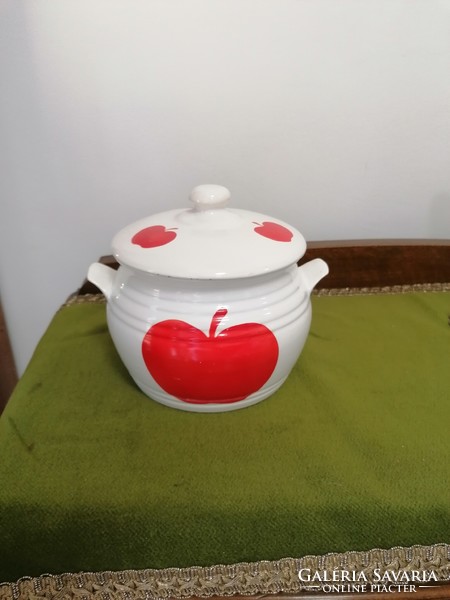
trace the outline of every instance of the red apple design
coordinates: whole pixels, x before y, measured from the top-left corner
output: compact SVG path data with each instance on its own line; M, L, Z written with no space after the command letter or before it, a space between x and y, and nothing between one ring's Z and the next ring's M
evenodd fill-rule
M293 234L290 230L283 226L273 222L265 221L261 224L255 222L254 224L259 225L253 230L258 234L270 239L281 242L290 242L293 236Z
M182 401L192 403L230 403L242 400L262 387L274 371L278 358L278 343L273 333L264 325L256 323L246 323L226 328L216 335L216 330L227 313L227 309L221 307L213 315L208 335L190 324L180 320L166 320L153 325L145 335L142 345L142 355L147 368L157 383L168 393Z
M161 225L153 225L155 226L150 226L141 230L133 236L131 240L133 244L139 245L143 248L152 248L164 245L169 243L176 237L175 228L171 229L166 229L166 227Z

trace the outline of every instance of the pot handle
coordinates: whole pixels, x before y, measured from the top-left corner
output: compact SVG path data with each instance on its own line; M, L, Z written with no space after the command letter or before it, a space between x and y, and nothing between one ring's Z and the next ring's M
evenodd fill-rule
M103 264L97 262L90 265L87 275L87 279L99 288L108 301L111 295L116 272L114 269Z
M298 274L302 284L306 287L308 293L309 295L317 283L325 276L329 273L329 268L326 262L322 259L316 258L298 267Z

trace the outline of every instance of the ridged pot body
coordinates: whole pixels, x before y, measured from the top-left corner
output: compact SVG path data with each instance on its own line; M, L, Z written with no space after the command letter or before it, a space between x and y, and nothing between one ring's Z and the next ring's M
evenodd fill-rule
M154 275L124 266L119 267L107 305L107 317L110 333L120 357L139 388L152 399L173 408L199 412L217 412L233 410L254 404L270 396L282 385L299 357L309 331L311 319L310 295L295 264L280 271L247 278L220 280L191 280Z

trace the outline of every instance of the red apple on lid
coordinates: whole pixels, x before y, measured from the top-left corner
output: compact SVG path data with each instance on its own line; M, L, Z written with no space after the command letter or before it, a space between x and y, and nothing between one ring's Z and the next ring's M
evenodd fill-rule
M275 241L284 242L290 242L293 236L292 232L284 226L273 222L267 221L263 221L262 224L254 222L256 223L253 223L259 226L254 229L255 232L264 237L271 239Z
M216 335L217 329L227 314L227 308L219 308L212 317L208 335L187 322L179 320L166 320L153 325L145 335L142 345L142 355L147 368L160 387L173 396L184 402L200 404L215 403L230 403L242 400L261 388L273 373L278 359L278 343L274 335L266 326L256 323L247 323L228 327Z
M176 238L175 230L178 228L169 229L161 225L153 225L155 226L150 226L141 230L132 237L131 242L144 248L152 248L164 245L169 243Z

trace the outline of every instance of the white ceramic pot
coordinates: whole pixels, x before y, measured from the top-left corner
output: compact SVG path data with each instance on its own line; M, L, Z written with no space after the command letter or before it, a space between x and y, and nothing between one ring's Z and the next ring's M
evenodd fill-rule
M296 263L306 250L305 240L297 230L279 220L256 213L227 207L230 196L228 189L214 185L201 185L192 191L190 198L194 204L193 208L164 212L139 221L125 228L116 235L112 243L114 255L120 265L118 272L97 262L90 266L87 277L106 295L108 327L119 355L136 383L150 398L173 408L201 412L220 412L246 407L267 398L282 385L298 358L308 335L311 319L310 293L317 282L329 272L324 260L315 259L300 267Z

